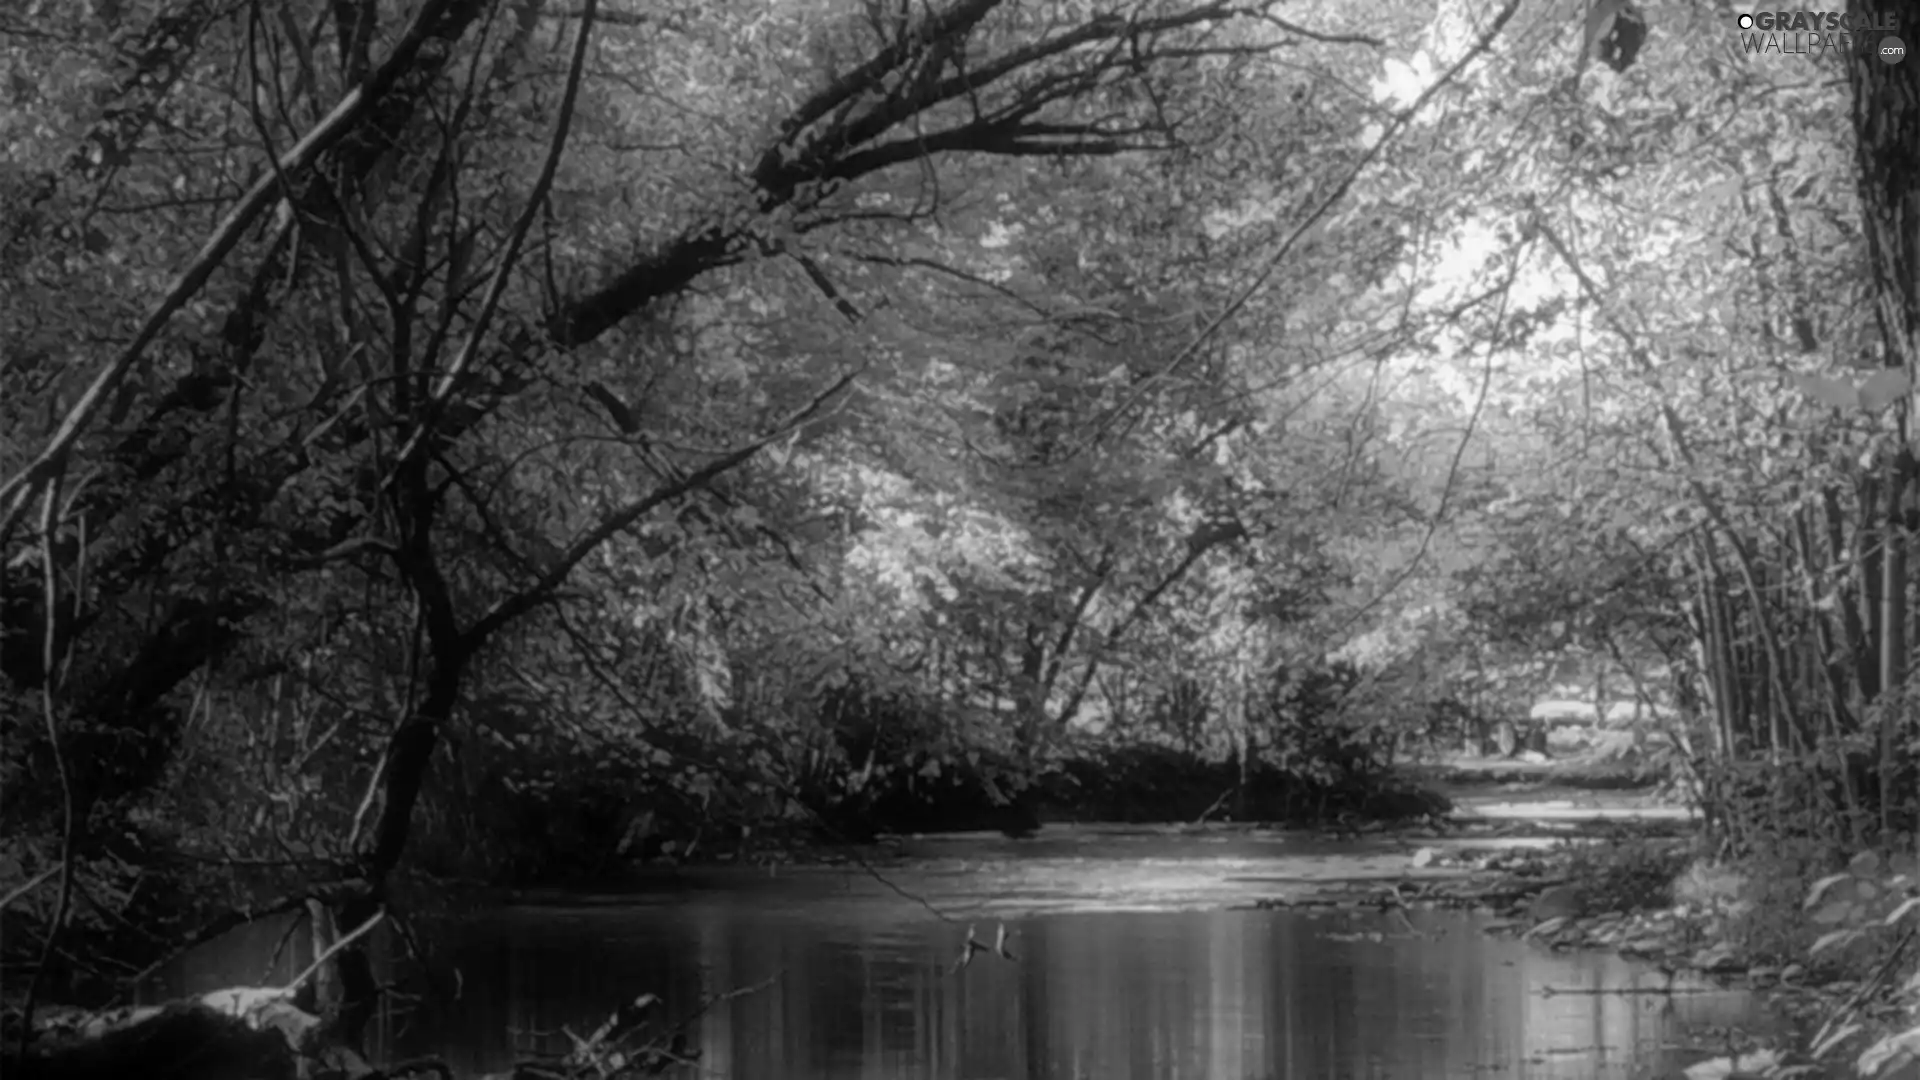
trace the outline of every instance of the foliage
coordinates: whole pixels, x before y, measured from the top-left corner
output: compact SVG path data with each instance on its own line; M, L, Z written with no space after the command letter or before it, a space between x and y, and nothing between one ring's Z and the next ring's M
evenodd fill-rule
M1571 849L1566 872L1579 883L1582 901L1588 910L1599 912L1629 912L1667 908L1674 902L1674 883L1692 858L1685 844L1656 843L1615 836L1601 842L1576 844Z
M1813 881L1797 876L1776 879L1793 885L1788 920L1812 940L1787 956L1804 956L1810 965L1834 971L1838 960L1847 959L1846 969L1857 976L1860 989L1835 1006L1812 1035L1803 1062L1773 1054L1761 1075L1785 1077L1819 1069L1823 1063L1851 1058L1853 1071L1864 1077L1877 1076L1911 1061L1915 1054L1915 1028L1876 1029L1864 1007L1876 992L1909 1017L1920 998L1920 973L1900 975L1913 967L1908 954L1920 925L1920 886L1916 886L1915 859L1909 851L1885 855L1869 850L1855 853L1838 872L1823 874ZM1780 918L1779 889L1756 878L1764 887L1754 910L1768 918ZM1809 852L1800 870L1822 865L1830 868L1835 860L1831 852Z
M1874 747L1855 739L1832 746L1834 757L1788 759L1778 763L1705 761L1696 764L1701 799L1709 816L1709 825L1724 852L1741 857L1752 856L1783 841L1800 840L1824 841L1853 840L1873 833L1880 818L1881 785ZM1911 830L1910 809L1903 804L1887 808L1896 828ZM1896 777L1910 784L1915 774L1906 766L1897 766Z
M1392 821L1422 819L1448 812L1447 799L1392 778L1363 778L1333 769L1283 768L1261 760L1243 770L1238 762L1199 759L1174 748L1132 745L1088 747L1064 760L1040 785L1039 802L1047 816L1066 820L1144 822L1227 820L1293 824L1355 819Z
M1849 860L1845 872L1823 876L1809 887L1804 905L1813 923L1830 928L1807 949L1811 957L1842 947L1880 931L1899 929L1910 932L1916 921L1911 918L1920 910L1920 874L1916 873L1914 855L1905 851L1883 859L1877 852L1863 851Z
M0 889L36 882L8 912L9 974L95 951L136 967L193 934L170 921L325 897L345 927L365 922L402 868L509 878L605 874L628 858L818 826L847 836L954 820L1024 827L1047 800L1128 815L1167 810L1281 817L1416 806L1387 770L1406 744L1521 714L1560 664L1608 665L1676 718L1662 734L1693 766L1717 839L1754 854L1784 838L1891 850L1918 815L1910 621L1912 328L1909 135L1912 66L1849 68L1850 88L1728 53L1717 13L1666 8L1598 33L1544 19L1507 48L1514 9L1335 7L1290 21L1268 6L1208 2L669 5L659 10L473 0L225 5L42 5L31 28L4 17L0 256L0 570ZM377 986L349 950L341 991L363 1015ZM1610 62L1567 77L1564 48L1582 36ZM87 945L40 949L68 908ZM117 921L163 928L154 941L122 941Z

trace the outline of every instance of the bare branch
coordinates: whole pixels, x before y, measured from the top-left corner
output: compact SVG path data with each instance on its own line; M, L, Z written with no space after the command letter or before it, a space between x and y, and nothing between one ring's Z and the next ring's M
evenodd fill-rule
M31 892L53 876L62 872L65 864L60 861L41 871L30 879L0 898L0 912L10 906L21 897Z
M1351 34L1330 34L1319 32L1262 11L1253 16L1295 36L1324 43L1337 44L1363 44L1375 47L1385 47L1384 40L1367 35Z
M1442 89L1451 84L1467 66L1485 52L1517 10L1519 0L1509 0L1465 53L1392 120L1376 142L1355 163L1330 193L1292 230L1246 286L1208 324L1159 371L1138 382L1128 398L1108 413L1086 445L1094 444L1150 391L1196 354L1200 348L1262 290L1291 253L1298 241L1344 198L1354 182L1374 162L1405 125Z
M696 470L675 479L640 498L605 515L600 522L570 544L535 583L495 604L464 636L475 648L517 617L546 602L577 565L614 536L657 507L710 484L713 480L747 462L770 444L810 421L837 395L859 377L863 369L857 369L839 378L781 424L749 443Z
M803 254L795 252L790 254L800 265L810 280L823 295L827 297L841 315L850 323L857 324L863 317L861 313L834 284L815 260Z
M388 59L368 81L350 91L331 112L262 176L221 221L210 239L147 318L131 342L105 367L70 411L49 443L29 464L0 486L0 501L8 504L0 523L0 537L10 536L33 498L65 463L75 444L107 400L178 310L203 286L257 218L282 192L279 176L306 172L321 154L348 135L412 66L437 24L454 0L427 0Z
M1002 0L967 0L931 18L838 79L800 105L782 124L780 140L763 154L754 171L756 181L769 191L779 185L768 181L786 169L786 149L803 130L879 84L886 73L901 68L937 41L959 37L974 29Z
M1193 33L1257 12L1222 0L1164 16L1131 18L1110 12L976 63L965 55L964 39L997 5L997 0L964 0L950 9L924 18L864 63L803 102L780 126L780 135L759 154L750 173L763 214L794 203L809 184L830 186L942 153L963 152L1015 156L1106 156L1173 146L1163 124L1121 124L1111 120L1073 122L1039 116L1050 105L1085 96L1105 85L1142 77L1142 70L1170 58L1248 55L1293 43L1196 45ZM573 300L549 317L546 333L553 345L566 350L593 341L620 321L711 271L736 264L754 250L746 227L719 214L663 241L592 291ZM970 105L964 122L957 117L932 134L910 126L947 104ZM901 87L881 97L879 90L891 76L901 76ZM1161 45L1159 39L1184 33L1184 38ZM998 89L999 100L987 101L987 91ZM897 139L876 142L898 128ZM1137 40L1151 43L1133 52Z
M487 328L500 303L526 237L551 188L563 154L575 111L593 26L592 16L598 0L586 0L570 67L549 150L537 180L499 256L492 280L459 355L440 379L415 430L395 458L394 474L417 453L477 356Z
M133 978L133 982L141 982L185 953L227 934L240 926L279 915L301 911L310 899L334 904L345 898L362 894L368 885L362 879L346 879L275 900L259 907L243 907L228 909L202 925L182 941L166 956L150 965Z

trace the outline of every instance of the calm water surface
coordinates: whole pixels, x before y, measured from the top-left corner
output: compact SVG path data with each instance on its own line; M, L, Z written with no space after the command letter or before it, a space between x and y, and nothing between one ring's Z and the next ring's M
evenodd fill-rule
M1665 1077L1720 1045L1719 1025L1764 1026L1759 1007L1742 993L1618 994L1591 991L1663 985L1663 978L1612 956L1557 954L1483 933L1481 920L1453 913L1415 912L1411 924L1380 913L1165 909L1289 890L1320 878L1404 870L1404 850L1317 851L1290 840L1107 837L1091 842L976 843L964 850L931 846L921 866L887 872L892 884L930 902L943 916L858 872L711 874L668 895L555 898L427 927L425 947L450 996L385 1016L380 1049L395 1057L434 1054L463 1072L503 1069L566 1027L586 1033L617 1003L650 991L684 1016L707 998L770 980L764 989L717 1003L690 1027L702 1077L909 1080L1072 1080L1296 1078ZM173 992L255 981L280 929L262 925L194 958L170 979ZM986 955L955 971L969 921L988 942L1004 920L1017 961Z

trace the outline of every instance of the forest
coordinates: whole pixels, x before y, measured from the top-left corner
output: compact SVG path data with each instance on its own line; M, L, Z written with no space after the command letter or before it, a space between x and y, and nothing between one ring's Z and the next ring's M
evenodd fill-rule
M1346 821L1427 817L1445 808L1397 768L1522 718L1561 664L1603 666L1642 722L1622 752L1686 790L1719 854L1811 883L1861 852L1914 853L1920 830L1920 432L1920 61L1883 56L1881 33L1920 39L1920 3L1853 0L1861 32L1799 51L1757 48L1719 0L1459 0L1289 6L1276 0L280 0L96 0L0 12L0 756L0 919L8 1052L27 1047L36 1008L109 1006L165 957L270 913L311 912L339 936L319 1011L351 1043L382 993L354 932L458 884L610 881L638 862L739 859L951 828L1027 833L1052 820Z

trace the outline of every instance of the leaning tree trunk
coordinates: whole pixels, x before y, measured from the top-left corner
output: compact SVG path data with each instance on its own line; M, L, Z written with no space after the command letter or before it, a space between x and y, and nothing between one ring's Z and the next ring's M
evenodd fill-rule
M1899 439L1881 466L1886 488L1881 588L1879 678L1882 693L1900 693L1907 674L1908 565L1910 492L1917 489L1914 421L1915 383L1920 381L1920 58L1909 56L1894 64L1882 59L1877 40L1851 56L1847 74L1853 90L1858 179L1877 299L1884 367L1906 373L1906 391L1890 411ZM1920 0L1853 0L1849 12L1870 17L1873 26L1892 24L1910 52L1920 41ZM1881 720L1882 828L1894 824L1896 777L1904 770L1894 729L1897 714L1889 712Z

